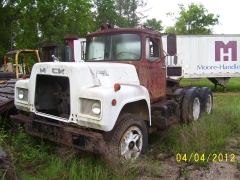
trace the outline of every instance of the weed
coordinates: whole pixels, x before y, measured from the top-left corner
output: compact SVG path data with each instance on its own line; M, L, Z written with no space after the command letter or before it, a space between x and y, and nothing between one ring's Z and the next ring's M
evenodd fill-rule
M240 170L240 164L239 160L236 160L235 163L238 169Z
M204 162L200 161L199 162L194 164L196 169L200 170L202 168L209 170L210 166L208 162Z
M18 134L12 136L11 142L13 150L14 151L16 156L18 156L18 157L21 162L28 161L33 161L37 158L39 158L43 159L47 158L47 154L46 152L49 148L43 139L29 136L21 129Z
M179 176L185 179L186 180L188 180L189 176L189 172L188 169L187 169L184 167L180 169L179 172Z
M240 149L240 142L238 140L237 144L237 148Z
M18 179L15 177L17 177L14 163L14 159L12 154L10 150L8 145L7 145L5 141L9 136L5 130L3 129L5 128L0 128L0 154L1 152L0 159L0 179Z

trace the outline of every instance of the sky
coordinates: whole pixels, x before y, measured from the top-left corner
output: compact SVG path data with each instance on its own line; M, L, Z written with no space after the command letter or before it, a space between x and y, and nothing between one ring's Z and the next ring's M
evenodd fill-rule
M166 14L168 12L172 12L176 14L180 11L179 10L178 4L182 3L185 7L187 10L189 3L199 4L201 3L209 13L211 13L215 15L220 15L219 20L220 25L213 26L213 34L240 34L240 24L238 19L240 14L240 9L239 0L147 0L148 4L146 7L151 8L148 12L144 13L149 16L146 18L149 19L155 18L158 20L162 20L162 25L165 27L169 26L173 26L175 24L174 23L169 16L168 18Z

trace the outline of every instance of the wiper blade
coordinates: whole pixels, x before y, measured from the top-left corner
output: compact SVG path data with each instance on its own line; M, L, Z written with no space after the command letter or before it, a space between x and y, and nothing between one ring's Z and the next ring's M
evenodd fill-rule
M101 57L97 57L89 59L91 61L92 60L96 60L103 57L102 55Z

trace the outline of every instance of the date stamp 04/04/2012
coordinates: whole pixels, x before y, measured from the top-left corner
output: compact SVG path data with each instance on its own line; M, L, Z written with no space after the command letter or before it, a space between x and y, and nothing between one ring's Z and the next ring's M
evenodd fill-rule
M182 153L177 153L176 156L176 161L179 162L197 162L195 163L202 162L230 162L234 163L235 161L235 154L231 153L232 154L223 153L215 154L217 153L212 153L206 154L202 153L202 154L197 153L185 154L187 153L180 154Z

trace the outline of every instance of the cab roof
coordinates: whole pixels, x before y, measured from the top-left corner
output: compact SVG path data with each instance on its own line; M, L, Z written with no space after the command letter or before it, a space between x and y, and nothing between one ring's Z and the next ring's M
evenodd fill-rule
M99 30L97 31L86 35L86 38L91 37L110 34L129 33L144 34L149 34L158 36L162 36L160 34L152 30L139 28L109 28L111 29L107 29Z

